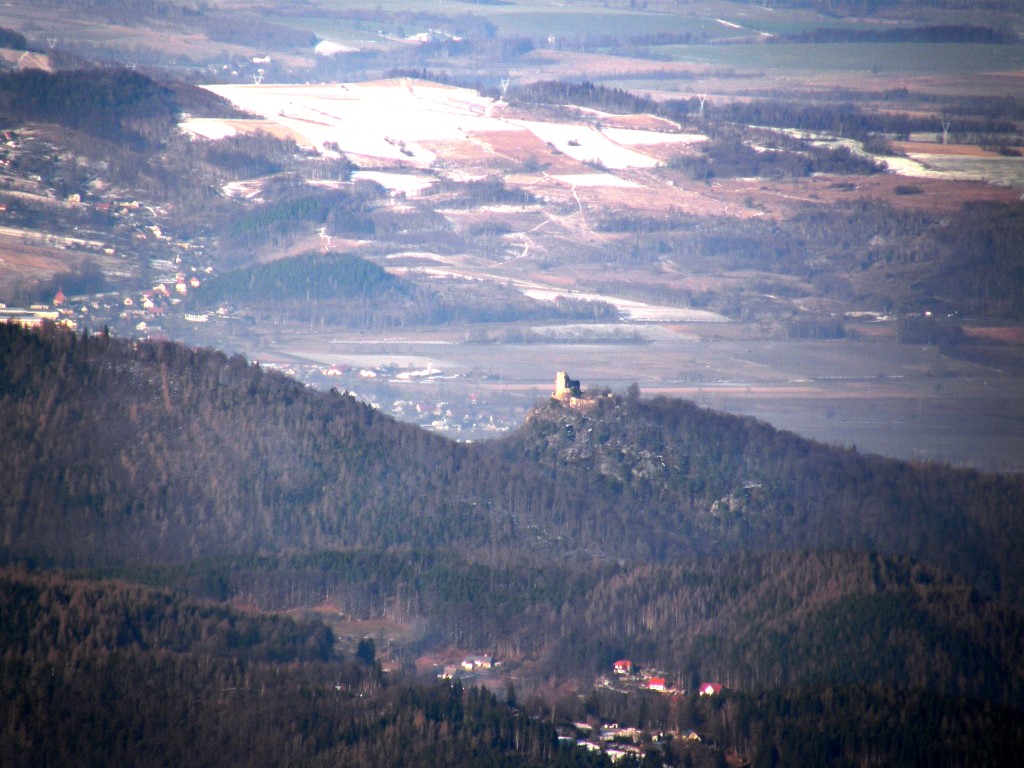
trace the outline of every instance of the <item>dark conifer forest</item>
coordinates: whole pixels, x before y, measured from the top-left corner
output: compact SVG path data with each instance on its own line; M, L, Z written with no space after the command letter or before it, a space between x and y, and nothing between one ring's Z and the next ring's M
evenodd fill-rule
M618 717L650 731L696 729L705 739L698 748L663 743L653 754L666 765L715 764L735 747L767 764L861 764L866 755L890 764L994 764L1024 744L1024 626L1019 519L1022 478L898 462L819 445L750 419L726 416L673 400L594 391L583 408L539 403L523 427L505 439L467 446L391 420L341 392L319 393L238 357L172 344L0 325L0 476L3 488L3 765L190 763L240 765L294 760L347 765L414 765L443 756L444 765L587 765L604 759L557 743L551 720ZM341 613L421 626L408 654L444 647L481 648L528 662L534 679L592 679L626 656L667 672L683 691L715 678L734 691L716 702L636 693L517 701L476 689L381 671L370 644L351 657L321 620L284 618L282 612L328 603Z

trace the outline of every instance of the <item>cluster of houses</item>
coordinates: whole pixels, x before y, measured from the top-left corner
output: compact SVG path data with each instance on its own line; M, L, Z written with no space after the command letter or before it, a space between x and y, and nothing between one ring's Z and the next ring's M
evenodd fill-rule
M0 304L0 323L11 323L25 327L36 327L48 322L74 329L76 328L76 322L60 311L45 305L33 305L29 308L9 308L4 304Z
M640 744L641 732L637 728L621 727L616 723L596 726L581 722L573 724L574 733L560 733L559 741L570 743L575 742L576 746L595 752L604 753L612 762L617 762L628 756L642 757L642 748Z
M562 729L559 734L559 740L593 752L601 752L613 762L618 762L628 756L632 756L639 760L644 754L643 734L639 728L621 726L616 722L598 725L582 722L573 723L572 729ZM667 736L686 741L701 741L697 732L690 730L685 732L668 734L661 733L653 735L653 742L659 742Z
M663 693L668 693L681 695L687 693L683 689L673 687L665 675L655 670L643 670L630 659L620 659L613 663L612 669L616 679L625 683L635 689L643 689ZM721 694L723 686L716 682L702 682L696 691L700 696Z
M174 276L173 281L169 279L158 283L148 290L143 291L137 300L130 296L124 298L123 303L126 308L131 308L137 305L139 309L154 314L162 314L166 303L178 303L184 297L188 295L190 289L198 288L202 283L196 274L189 275L180 271ZM212 272L212 267L207 269Z
M442 679L465 679L470 675L491 670L499 665L492 655L475 655L464 658L459 664L446 664L437 676Z
M596 752L601 752L614 763L630 756L639 760L651 744L645 744L645 738L655 743L668 739L699 742L701 737L693 730L645 735L639 728L621 726L617 723L603 723L599 724L576 722L570 727L560 729L559 740ZM622 691L649 691L680 696L686 693L684 689L673 687L665 675L655 670L644 670L630 659L619 659L612 664L613 678L601 678L599 684ZM702 682L697 690L699 696L713 696L721 693L723 685L713 682Z

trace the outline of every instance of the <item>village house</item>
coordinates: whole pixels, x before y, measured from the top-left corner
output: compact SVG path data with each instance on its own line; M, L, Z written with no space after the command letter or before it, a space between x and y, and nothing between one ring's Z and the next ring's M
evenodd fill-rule
M461 665L464 670L471 671L481 669L491 669L494 665L494 661L493 657L487 656L472 656L463 660Z
M625 659L614 662L613 667L614 674L625 675L632 675L634 672L634 666L631 660Z
M664 692L668 689L666 678L662 677L651 677L648 682L648 688L653 691Z

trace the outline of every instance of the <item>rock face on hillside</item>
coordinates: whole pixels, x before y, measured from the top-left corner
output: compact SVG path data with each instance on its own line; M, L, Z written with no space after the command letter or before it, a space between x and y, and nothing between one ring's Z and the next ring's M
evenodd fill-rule
M576 386L577 396L563 390L562 396L553 395L551 403L539 406L530 414L529 422L543 449L537 454L540 461L549 465L577 466L586 472L596 473L619 483L641 479L668 484L672 482L672 475L679 472L685 465L670 458L671 467L662 453L632 441L627 423L632 417L624 400L608 396L609 406L596 411L591 407L598 405L599 397L579 395L578 381Z
M1014 476L989 476L942 466L914 465L818 444L753 419L713 412L686 401L602 395L588 408L580 410L553 398L532 411L523 429L505 440L505 452L529 457L559 476L590 477L590 491L618 510L633 532L619 534L623 541L633 536L654 551L720 555L745 549L808 548L902 553L965 575L986 588L1013 592L1016 600L1024 596L1024 560L1014 539L995 533L1005 525L1018 532L1022 524L1015 510L1024 496L1024 479Z

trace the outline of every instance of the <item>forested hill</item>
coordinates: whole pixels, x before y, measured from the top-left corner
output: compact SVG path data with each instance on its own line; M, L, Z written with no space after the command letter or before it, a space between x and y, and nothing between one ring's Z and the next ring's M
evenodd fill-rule
M1024 478L906 464L822 446L749 419L713 413L681 401L603 395L586 411L552 403L536 409L525 426L507 440L462 445L385 417L345 394L320 393L233 356L166 343L134 343L101 335L85 337L50 328L34 332L0 325L0 507L3 558L78 565L181 562L201 557L310 552L344 548L442 548L519 557L554 554L579 560L617 558L635 562L699 556L725 556L745 550L843 549L907 554L964 577L988 592L1019 604L1024 593L1024 531L1018 514L1024 499Z
M115 67L93 67L53 72L32 69L0 73L0 113L5 121L27 121L50 122L83 132L105 140L125 143L132 149L146 149L149 141L162 139L172 130L178 113L186 110L193 114L242 115L226 101L200 88L176 81L163 84L137 72Z
M231 766L318 765L374 767L439 765L520 768L541 765L572 767L606 765L583 751L559 750L553 726L523 717L482 689L464 692L460 686L389 685L373 661L339 659L332 649L332 633L321 623L299 623L279 617L249 616L164 593L112 582L83 582L56 575L36 575L0 570L0 604L5 609L0 627L0 765L10 768L68 765L162 766L171 765Z
M312 550L356 544L383 546L440 540L458 530L458 510L443 483L466 449L417 428L389 420L348 395L317 393L275 372L267 372L238 357L166 343L134 343L101 335L85 338L52 329L34 333L0 325L0 475L3 488L3 547L8 556L37 557L67 564L182 561L202 556Z
M816 443L749 417L738 417L701 408L691 402L666 398L638 399L635 391L626 397L598 397L591 408L572 409L553 401L533 411L525 427L505 441L485 448L500 451L507 460L528 455L557 475L584 476L616 500L617 518L602 522L609 535L642 540L653 555L668 554L673 536L690 544L698 555L745 549L829 549L878 551L913 556L966 576L974 582L1017 602L1024 598L1024 522L1020 513L1024 499L1024 476L984 474L937 464L912 464Z

